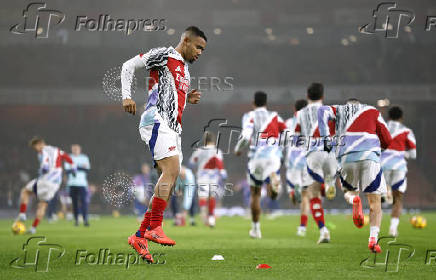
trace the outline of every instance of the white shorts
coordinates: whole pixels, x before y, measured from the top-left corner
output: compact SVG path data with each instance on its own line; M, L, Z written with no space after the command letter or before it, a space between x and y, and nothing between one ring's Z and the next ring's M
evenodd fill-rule
M323 184L325 180L330 185L334 185L334 177L336 173L338 168L338 164L334 153L329 153L325 151L312 151L307 156L307 169L310 176L316 181Z
M61 193L60 193L59 197L61 204L67 205L71 205L72 204L72 200L70 195L68 193L64 192L63 192Z
M366 193L377 194L383 194L387 192L386 184L380 164L380 163L370 160L361 160L363 161L351 162L347 162L342 164L342 168L340 174L341 183L344 190L357 191L362 191Z
M46 180L40 179L34 179L32 180L26 184L25 189L29 191L33 191L36 195L38 199L38 200L47 202L51 200L59 189L61 184L57 184Z
M215 198L219 197L218 190L218 185L217 183L209 182L199 182L201 181L197 182L198 190L198 194L199 198L208 198L210 192L210 196Z
M260 187L265 183L270 183L270 175L273 173L279 174L281 163L281 158L274 156L267 158L254 158L249 160L248 165L248 180L251 186L255 186Z
M403 170L383 170L384 177L386 181L386 184L390 186L392 190L397 190L403 193L406 191L407 187L407 180L406 175L407 171Z
M301 188L300 189L308 186L312 184L313 184L314 180L313 179L309 174L307 170L307 168L288 168L286 174L286 180L288 187L293 189L297 186Z
M178 155L180 164L182 163L183 157L181 146L181 139L180 135L170 128L164 123L155 122L154 124L145 126L139 128L140 135L142 140L146 142L149 147L153 157L155 161L159 160L173 156Z

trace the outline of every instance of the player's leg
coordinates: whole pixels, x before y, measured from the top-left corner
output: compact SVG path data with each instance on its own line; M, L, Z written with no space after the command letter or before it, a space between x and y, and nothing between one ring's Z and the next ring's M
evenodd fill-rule
M87 198L88 192L87 188L83 187L80 187L80 195L79 193L80 199L80 206L82 217L83 215L84 226L89 226L88 215L88 205Z
M249 233L250 237L255 238L261 238L260 221L261 207L260 203L261 195L261 186L257 186L253 185L250 188L250 204L252 220L252 227Z
M46 210L48 206L48 202L44 201L39 201L37 205L37 208L35 218L32 224L32 226L27 233L34 234L36 233L36 229L40 222L43 218L45 214Z
M314 219L319 228L320 232L320 237L317 243L326 243L330 241L330 234L327 228L325 227L324 212L322 205L321 196L321 187L324 182L323 175L324 177L324 163L328 154L327 152L315 151L317 152L311 152L307 157L307 168L308 174L313 178L313 183L308 187L310 198L310 208Z
M392 177L391 175L392 180L391 184L392 188L393 203L392 208L390 225L389 234L392 236L398 236L398 231L399 219L402 211L403 205L403 195L406 190L407 186L406 172L401 170L392 170Z
M380 229L381 222L382 218L381 201L381 195L377 194L367 194L368 201L370 209L369 217L370 223L370 233L369 242L368 246L370 250L376 253L380 253L381 249L379 245L377 244L378 236Z
M328 153L325 155L325 159L323 163L323 168L325 191L325 195L327 199L331 200L335 198L336 194L336 188L335 184L336 174L338 168L338 164L335 156L334 153Z
M308 218L308 216L310 212L310 197L308 192L307 187L303 187L302 189L301 187L301 191L300 216L300 225L297 230L297 235L300 236L305 236L306 234L306 230Z
M162 229L163 214L165 210L173 188L180 171L180 163L178 154L170 157L165 158L156 161L159 168L162 172L155 187L153 198L151 202L151 209L147 210L151 212L150 221L150 230L144 233L144 238L162 245L168 245L170 246L175 245L175 241L166 236Z
M391 220L389 232L390 235L395 237L398 236L398 229L399 219L402 211L403 205L403 193L397 190L392 191L393 197L393 203L391 215Z
M317 243L326 243L330 242L330 234L327 228L325 227L324 210L322 206L321 195L321 182L315 182L309 186L310 204L310 208L312 216L319 228L320 232L320 237Z
M213 192L211 192L208 199L208 225L211 227L215 227L215 214L216 200L215 196Z
M26 215L27 207L30 197L34 191L36 187L37 180L33 179L25 185L22 189L20 193L20 205L19 214L17 218L17 220L24 221L27 219Z
M368 203L370 208L369 220L370 226L370 235L368 244L368 248L375 253L380 253L381 251L380 245L378 243L378 236L382 219L381 196L385 194L387 189L386 184L381 168L380 163L369 160L359 161L361 173L359 181L361 182L360 186L365 188L362 190L365 192L368 199Z
M79 224L78 218L79 216L79 207L78 202L79 204L79 198L80 194L79 191L79 187L71 186L70 187L70 195L72 202L72 207L75 224L75 226L78 226Z

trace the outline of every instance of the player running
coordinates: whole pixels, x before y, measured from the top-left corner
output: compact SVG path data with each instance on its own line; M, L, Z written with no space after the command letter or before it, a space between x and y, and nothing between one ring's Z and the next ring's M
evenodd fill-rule
M21 191L20 200L20 211L17 220L22 221L26 221L26 211L30 196L34 193L38 200L36 215L31 228L27 233L35 234L37 227L44 216L48 203L54 196L59 189L62 181L62 165L64 161L72 165L71 169L73 174L78 170L68 154L56 147L47 145L43 139L39 137L35 137L30 140L29 144L38 154L38 158L40 162L39 174L38 178L34 179L27 183Z
M406 159L416 159L416 141L412 130L403 125L403 112L401 108L396 105L389 110L389 119L387 126L392 136L392 141L387 148L387 149L382 152L381 161L383 172L387 185L391 187L393 196L393 202L389 234L394 237L398 236L398 226L403 204L403 194L405 193L407 186L407 180L406 176L407 172L407 164Z
M280 134L285 130L286 126L282 119L276 112L267 110L267 94L259 91L254 94L254 104L255 109L245 114L243 118L242 130L240 138L235 148L235 154L239 156L244 147L249 146L248 163L248 179L250 182L252 227L249 233L250 237L255 238L261 238L260 222L259 222L261 210L260 202L261 194L261 188L264 183L267 183L268 193L274 200L280 188L280 177L279 173L281 164L282 150L279 141Z
M307 171L306 155L304 147L298 146L299 134L295 132L296 124L296 113L306 106L307 106L307 101L303 99L296 101L294 107L294 116L290 118L286 121L286 141L287 139L286 148L286 180L290 196L294 204L297 202L300 203L301 216L300 219L300 225L297 229L297 235L302 237L306 235L306 229L309 212L310 209L309 194L307 190L308 186L314 183L314 181Z
M328 121L334 121L336 126L336 155L341 166L340 177L345 199L348 203L353 205L353 220L355 225L360 229L364 224L364 219L361 200L359 196L359 191L363 191L366 195L370 209L369 220L370 218L370 234L368 247L372 252L380 253L381 249L378 243L378 235L380 228L382 218L381 203L381 195L386 192L386 184L382 172L380 162L381 148L387 148L392 139L380 112L374 107L353 101L345 105L321 106L318 112L319 129L321 137L328 137L332 135L331 130L328 125ZM330 139L326 138L324 144L326 149L330 149L331 144Z
M191 166L197 166L197 179L200 214L204 223L211 227L215 227L215 207L218 196L218 188L220 183L227 179L227 173L224 168L222 151L217 148L214 134L210 132L205 132L203 138L204 146L197 149L193 152L189 161Z
M196 90L188 91L190 84L190 77L188 63L193 63L200 57L206 46L207 39L204 33L197 27L191 26L184 31L176 48L170 47L155 48L144 54L140 54L127 61L123 65L121 75L123 106L125 111L132 114L136 114L136 104L131 98L131 88L135 70L142 68L150 71L149 95L145 110L141 117L139 131L142 139L149 147L157 168L161 174L154 190L154 194L140 227L137 232L128 238L129 244L134 247L137 252L148 261L152 261L151 255L148 250L147 239L162 245L176 245L175 241L166 236L162 228L163 213L175 182L178 177L182 160L181 139L182 126L181 121L186 102L193 104L199 103L201 93Z
M324 183L326 187L326 193L328 197L335 197L335 189L334 182L337 169L337 162L333 153L324 150L323 143L318 126L318 109L323 105L324 89L322 83L312 83L307 90L308 105L298 112L296 118L296 126L295 131L300 132L303 137L306 151L307 167L308 173L314 180L308 189L310 197L310 207L312 215L318 226L320 231L320 236L317 244L330 242L330 233L325 225L324 214L321 198L321 189Z

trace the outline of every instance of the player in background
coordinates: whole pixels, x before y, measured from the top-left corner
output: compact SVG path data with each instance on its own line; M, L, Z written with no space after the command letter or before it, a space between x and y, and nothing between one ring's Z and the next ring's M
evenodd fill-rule
M141 173L134 176L133 181L134 205L134 211L138 218L139 223L143 218L143 214L148 206L150 200L153 194L153 190L154 184L151 183L150 172L150 166L146 163L141 164Z
M260 202L262 184L267 183L268 193L274 200L277 197L281 184L279 175L282 155L282 148L279 142L281 133L285 130L286 126L282 119L276 112L267 110L267 94L263 92L259 91L254 94L254 109L244 115L243 119L241 136L235 148L235 154L240 157L242 149L249 146L248 163L248 179L250 183L252 227L249 233L250 237L255 238L261 238L260 220L261 208Z
M180 215L180 217L176 217L177 225L184 226L186 225L186 220L189 211L190 221L191 225L195 225L194 214L191 209L195 200L195 194L196 187L195 176L192 171L192 170L182 165L181 168L179 177L176 184L176 190L180 191L183 195L183 211Z
M131 88L135 70L143 68L150 71L149 94L145 110L141 116L139 127L141 138L149 147L157 168L160 172L160 176L154 190L154 195L137 232L128 238L129 244L142 256L148 261L152 261L151 255L148 250L147 240L163 245L176 245L175 241L166 236L162 228L163 215L176 180L179 175L181 162L183 157L181 148L182 116L186 103L196 104L200 102L201 93L197 90L188 91L190 87L190 78L188 63L193 63L200 57L206 46L207 37L198 27L191 26L184 31L176 48L170 47L155 48L144 54L140 54L125 62L122 67L121 76L123 107L126 112L134 115L136 111L136 105L131 96Z
M314 183L314 181L307 171L306 154L304 147L298 146L299 133L295 133L296 123L296 116L298 111L307 106L307 100L301 99L295 102L294 109L294 116L290 118L286 121L286 145L285 143L286 151L286 160L285 164L287 169L286 176L286 180L291 200L296 204L296 202L300 203L301 216L300 217L300 225L297 229L297 235L302 237L306 235L306 229L308 218L310 211L310 200L307 188Z
M206 131L203 136L203 140L204 146L197 148L191 156L189 161L191 166L197 166L197 179L200 215L205 225L212 227L215 227L215 211L216 201L218 197L218 190L219 184L227 179L227 173L224 168L222 151L216 147L216 138L213 133Z
M406 176L407 172L407 164L406 159L416 159L416 140L412 130L407 127L403 124L403 112L401 108L396 105L389 110L389 119L387 126L392 136L392 141L387 148L387 149L382 152L381 161L383 172L387 184L392 189L393 201L389 234L393 236L398 236L398 226L403 204L403 196L407 187L407 180Z
M318 123L318 109L323 105L324 91L324 86L320 83L312 83L308 88L307 93L308 105L296 113L296 126L295 131L301 133L302 138L306 152L307 169L309 174L314 180L312 184L307 188L310 196L310 208L312 215L318 226L320 231L320 236L317 244L330 242L330 233L325 225L324 212L321 199L321 188L323 184L326 186L326 193L327 197L335 197L335 186L334 184L336 171L338 166L334 154L324 150L323 143L319 130Z
M20 202L20 210L17 220L24 221L26 220L26 212L29 199L32 194L35 194L38 200L36 215L29 233L32 234L36 233L36 229L40 222L43 218L49 201L54 197L60 186L62 181L62 163L65 161L72 164L73 173L77 170L71 158L68 154L56 147L47 145L43 139L39 137L35 137L30 140L29 144L38 154L38 158L40 162L39 175L37 178L30 181L26 185L21 191Z
M378 235L380 228L382 218L381 201L381 195L386 193L386 184L383 176L380 162L381 148L387 148L392 139L381 114L376 108L364 104L360 104L356 101L351 101L345 105L323 106L319 108L318 115L319 127L320 135L325 138L324 145L326 150L331 149L333 140L336 148L336 155L341 166L340 177L342 188L345 192L344 197L347 202L353 205L353 220L355 225L360 229L364 224L364 219L361 200L358 192L363 191L366 195L370 209L369 220L370 218L370 234L368 247L372 252L380 253L381 249L378 243ZM334 121L336 128L336 136L334 140L329 138L333 134L328 125L328 121Z
M79 214L80 212L83 218L83 222L84 226L89 226L88 215L88 181L87 176L89 172L90 168L90 163L89 159L87 155L82 153L81 146L77 144L73 144L71 147L71 152L70 156L74 164L77 168L77 171L74 170L72 165L67 162L64 167L66 172L68 176L66 186L69 190L70 195L72 202L73 213L75 222L75 226L79 226Z

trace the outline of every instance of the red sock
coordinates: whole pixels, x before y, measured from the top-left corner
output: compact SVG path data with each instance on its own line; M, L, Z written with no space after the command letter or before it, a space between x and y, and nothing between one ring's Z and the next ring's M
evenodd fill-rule
M21 203L20 206L20 213L26 213L27 208L27 204L23 203Z
M206 206L207 204L207 200L204 198L200 198L199 201L199 206L202 207Z
M145 214L144 215L143 221L142 221L139 229L139 233L140 237L143 237L144 235L144 233L150 225L151 211L147 210Z
M32 224L33 225L31 226L36 228L38 225L40 221L38 218L35 218Z
M150 228L153 229L157 227L162 225L163 216L167 203L166 201L157 197L154 197L152 203L151 215L150 220Z
M300 221L300 226L304 227L308 226L307 225L308 218L307 215L303 214L301 214Z
M216 201L214 197L210 197L209 200L209 215L212 216L214 215L215 205L216 205Z
M312 198L310 201L310 207L312 214L313 217L317 224L320 229L323 227L324 227L325 222L324 221L324 211L322 207L322 203L320 198L316 197L317 198Z

